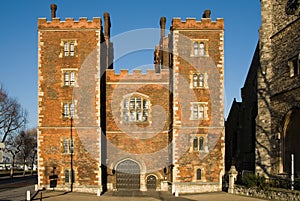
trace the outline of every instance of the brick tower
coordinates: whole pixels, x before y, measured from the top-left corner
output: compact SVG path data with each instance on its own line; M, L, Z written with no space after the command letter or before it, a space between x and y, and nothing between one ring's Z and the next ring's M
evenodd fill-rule
M52 20L48 21L44 18L38 19L38 137L38 162L39 166L38 173L39 178L38 183L40 188L56 187L56 189L83 191L96 191L102 188L101 159L101 138L99 133L101 133L100 120L100 76L95 76L100 74L100 49L105 50L105 47L100 46L101 42L108 39L102 32L101 18L94 18L91 22L85 18L81 18L76 22L72 18L68 18L63 21L56 17L56 5L51 5L52 15ZM106 16L106 22L109 23L109 16Z
M182 21L178 18L173 18L170 37L172 42L170 46L172 54L172 75L171 80L172 84L173 118L172 135L173 139L172 160L173 165L172 174L173 190L186 193L189 192L214 191L221 190L222 176L224 172L224 110L223 98L224 92L224 19L219 19L212 21L210 17L210 10L205 10L202 20L197 22L195 18L187 18L186 21Z

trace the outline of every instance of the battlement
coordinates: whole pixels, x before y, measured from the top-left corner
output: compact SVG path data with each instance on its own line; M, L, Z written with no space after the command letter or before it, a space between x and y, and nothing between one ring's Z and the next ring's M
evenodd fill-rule
M223 30L224 28L224 19L222 18L217 18L216 21L213 21L209 18L202 18L201 21L197 21L196 18L186 18L186 21L182 21L181 18L173 18L172 23L172 28L173 30L180 29L204 29Z
M47 19L45 18L39 18L38 21L38 29L80 29L84 28L89 29L100 29L102 24L101 20L102 19L98 17L96 18L91 19L93 20L88 20L88 19L84 17L85 18L80 18L78 19L80 20L76 21L72 18L66 18L65 21L61 21L60 18L52 18L52 21L47 21Z
M168 82L169 80L169 69L162 69L160 73L156 73L154 69L148 70L147 69L146 73L142 73L142 70L133 70L131 74L129 71L130 70L127 70L121 69L119 73L116 73L114 69L107 69L106 72L106 77L108 82L121 82L125 81L136 82Z

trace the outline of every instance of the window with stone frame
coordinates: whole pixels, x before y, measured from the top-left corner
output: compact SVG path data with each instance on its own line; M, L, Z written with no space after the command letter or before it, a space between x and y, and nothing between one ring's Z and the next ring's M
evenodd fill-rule
M64 86L71 86L71 87L75 86L76 80L76 72L74 71L68 70L64 70L63 73L63 78Z
M73 154L74 152L74 139L72 139L66 138L68 139L64 139L63 142L62 147L63 145L63 153L66 154Z
M193 151L207 152L208 150L207 143L207 139L205 135L197 135L193 137L192 148L193 146Z
M300 54L298 54L298 55L290 59L289 58L288 65L290 69L290 77L299 76L300 74Z
M202 56L206 56L207 54L207 40L196 40L198 41L193 41L192 45L192 49L191 56L195 57Z
M128 96L127 96L123 99L122 106L122 121L125 122L131 123L136 122L141 122L141 123L150 121L149 120L150 102L148 98L148 97L141 94L132 94Z
M193 76L193 87L195 88L199 88L197 87L202 88L205 86L205 74L203 73L194 73Z
M65 183L74 183L75 181L75 177L74 170L66 169L64 171Z
M206 103L200 102L195 102L191 103L191 115L190 119L193 120L206 120L208 117L207 111L208 109L207 105L209 105L205 102Z
M63 105L63 117L66 118L73 118L75 115L75 104L72 102L64 102Z
M75 41L65 41L64 44L64 57L68 57L68 56L72 57L75 56Z

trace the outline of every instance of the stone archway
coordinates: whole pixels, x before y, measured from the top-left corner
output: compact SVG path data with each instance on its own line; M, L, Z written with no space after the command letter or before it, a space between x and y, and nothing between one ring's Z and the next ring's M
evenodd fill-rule
M125 160L118 164L116 168L116 186L118 190L121 189L126 189L139 190L140 188L140 168L139 164L131 160Z
M289 111L286 116L284 126L284 134L282 140L282 149L281 153L283 169L284 172L289 173L291 172L291 154L294 154L295 162L295 172L300 173L300 145L299 147L300 141L300 109L294 109L290 111Z

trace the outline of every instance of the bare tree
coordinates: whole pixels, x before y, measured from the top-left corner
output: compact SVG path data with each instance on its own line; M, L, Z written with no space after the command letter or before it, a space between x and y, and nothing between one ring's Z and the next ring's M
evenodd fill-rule
M0 86L0 137L2 137L1 141L0 142L4 143L10 134L12 134L22 127L26 124L26 119L27 113L22 109L20 104L16 101L18 100L9 97L7 92Z
M28 129L30 130L22 131L21 131L19 135L17 137L17 142L22 145L19 148L20 152L17 155L17 159L20 159L20 161L23 165L23 175L25 175L26 170L26 166L30 165L31 167L31 173L34 173L32 172L36 157L37 139L37 130L35 129Z
M5 143L5 147L4 151L10 155L11 157L11 161L10 176L12 179L14 172L14 170L16 159L17 156L20 151L20 148L22 144L19 142L19 138L18 134L14 133L14 134L9 135Z

